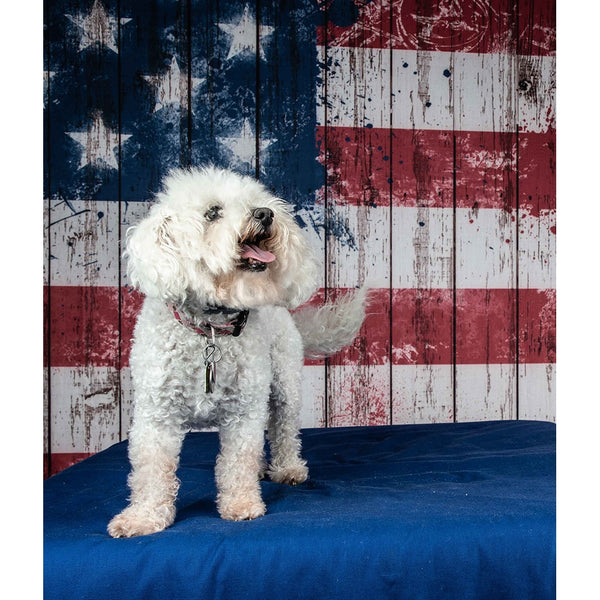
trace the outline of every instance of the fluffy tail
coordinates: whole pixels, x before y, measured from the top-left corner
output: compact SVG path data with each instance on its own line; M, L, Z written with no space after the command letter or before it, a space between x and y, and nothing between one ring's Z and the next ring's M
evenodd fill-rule
M343 297L319 307L308 306L297 311L292 315L303 339L305 356L311 358L321 358L332 354L351 343L357 334L364 320L367 301L367 288L363 287L353 292L346 293Z

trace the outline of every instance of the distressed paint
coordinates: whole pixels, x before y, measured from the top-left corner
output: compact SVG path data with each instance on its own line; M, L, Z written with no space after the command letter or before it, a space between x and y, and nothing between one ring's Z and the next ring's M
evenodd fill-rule
M523 0L519 17L519 29L523 32L518 41L519 67L517 101L521 129L542 130L550 123L545 136L529 139L519 134L519 167L518 171L519 201L518 241L519 245L519 287L517 294L519 305L518 338L520 355L524 348L538 350L541 361L548 361L545 365L532 365L520 359L518 386L519 397L518 418L554 419L556 390L555 291L556 215L556 137L554 120L556 73L555 53L556 43L556 24L555 3L549 0ZM547 307L540 319L533 319L526 299L536 298L543 307Z
M392 290L392 306L395 317L392 324L394 343L391 354L392 364L448 364L452 362L454 347L459 350L456 358L459 363L479 363L485 358L490 364L516 360L517 344L516 331L511 325L516 290L507 288L434 289L404 288ZM54 341L53 366L115 365L120 355L121 368L128 367L134 323L144 300L139 293L127 287L121 288L120 298L115 287L56 287L59 300L54 303L54 315L50 338ZM556 355L556 295L554 290L520 289L519 318L523 326L518 342L518 356L521 363L554 362ZM389 288L370 288L371 304L363 327L369 331L369 353L365 352L361 339L329 358L329 365L374 364L382 365L389 361L389 324L386 320L389 304ZM309 304L318 305L324 302L326 291L329 298L335 298L351 290L345 289L327 290L323 288L316 293ZM454 301L460 318L458 339L455 346L452 339ZM85 333L85 345L73 334L74 329ZM323 360L307 359L306 364L310 366L323 365ZM121 314L121 332L117 328L119 309Z
M454 108L453 81L448 75L454 71L454 54L439 54L441 39L436 41L435 28L440 16L436 3L428 5L418 3L414 6L400 5L393 20L395 33L399 24L405 40L414 32L415 51L392 50L393 75L391 84L393 93L392 134L396 143L393 149L393 196L394 232L393 281L400 289L393 290L392 318L393 359L395 364L420 364L415 371L396 367L392 372L392 408L393 422L441 422L455 419L454 407L452 355L453 335L452 288L455 283L454 262L455 258L454 237L455 219L451 209L454 198L454 137L440 123L452 116ZM436 131L429 131L431 124Z
M515 115L510 116L501 106L514 101L515 90L512 82L518 74L516 55L492 54L478 55L469 53L431 52L412 50L393 50L391 54L395 95L400 101L398 109L393 111L392 128L399 129L453 130L455 116L460 119L462 131L485 131L508 132L515 131ZM354 71L354 65L363 63L375 65L384 60L390 60L390 54L386 49L335 47L328 52L328 60L333 66L328 72L328 104L347 107L335 116L335 125L351 127L359 125L371 125L376 128L382 127L389 116L389 99L383 107L370 103L365 104L363 113L357 116L348 108L355 104L357 93L369 97L388 82L389 72L356 69L352 82L348 72ZM555 116L553 108L554 100L550 76L554 71L555 57L539 57L538 64L539 93L534 94L538 104L531 101L521 103L519 121L523 130L541 133L554 126ZM419 73L427 74L428 84L424 85ZM324 108L319 106L319 120L322 121ZM500 105L489 104L492 96ZM504 82L506 97L501 92ZM538 121L536 117L543 115L543 119ZM453 95L453 88L459 92Z
M206 72L205 92L200 101L193 103L191 123L191 159L193 164L201 165L211 161L219 166L230 166L244 174L256 176L259 166L257 152L260 146L257 141L257 51L267 44L269 35L267 30L258 30L254 3L237 2L225 3L214 1L206 3L195 0L191 2L191 49L193 70L202 78Z
M131 289L121 257L126 229L145 216L162 177L170 167L210 162L256 176L275 193L292 202L322 270L316 304L365 282L371 289L372 304L365 326L354 344L326 361L307 361L303 373L303 427L506 418L555 419L556 296L555 291L556 215L555 174L555 10L550 0L474 0L467 2L400 0L319 2L315 0L175 2L126 0L63 0L45 5L44 107L45 121L44 159L45 473L54 472L127 436L133 398L129 362L133 326L143 298Z
M454 66L447 78L452 81L454 110L453 131L489 132L473 133L474 139L465 136L455 139L456 206L472 206L466 209L455 209L455 417L457 421L503 418L515 418L517 414L517 364L516 347L517 305L515 289L517 284L516 218L513 213L517 207L516 180L517 109L516 89L517 77L516 40L516 5L510 0L499 0L494 5L503 12L514 15L510 22L508 43L501 54L454 52ZM501 209L482 210L479 203L488 202L493 197ZM456 46L461 47L467 31L456 34ZM478 146L482 151L481 157L472 151ZM478 394L479 401L474 405L473 391ZM479 289L461 289L468 285ZM496 355L496 363L490 358Z
M312 251L321 261L320 270L323 280L320 284L324 286L324 271L321 264L325 246L324 223L324 204L316 204L317 190L322 189L325 179L324 169L317 159L315 145L316 113L314 109L316 94L316 79L320 72L314 39L316 27L325 18L315 5L302 0L285 0L280 2L258 2L258 27L268 34L261 37L261 52L254 54L257 72L257 111L256 115L258 134L258 179L274 193L293 205L301 216L298 222L306 232ZM303 394L303 407L300 422L306 427L319 427L325 425L325 363L321 362L305 366L302 374ZM310 225L316 222L320 223L318 228Z
M53 386L53 398L51 419L52 435L50 447L51 455L77 453L92 454L119 441L120 412L119 407L119 371L113 367L88 366L76 368L70 367L51 367L50 376ZM51 460L51 472L56 472L55 464Z
M188 165L190 161L189 129L190 101L197 100L203 86L202 75L189 71L189 56L187 26L187 14L188 2L167 2L152 0L145 2L142 11L137 0L120 0L120 10L123 15L133 16L132 25L120 28L120 113L123 130L136 132L121 148L120 189L121 213L125 213L130 203L147 202L158 189L162 179L171 168ZM129 223L122 222L122 227Z
M52 286L82 286L114 286L118 285L119 235L118 210L114 210L116 202L108 201L74 199L76 200L51 200L50 204L48 232L50 258L49 265Z
M116 1L96 1L46 4L47 45L46 52L49 72L53 73L47 96L47 112L50 125L47 132L48 176L48 222L46 232L48 247L48 349L46 360L48 383L49 471L56 472L65 462L53 463L52 455L68 453L93 453L118 440L119 413L118 392L118 311L105 310L106 300L118 289L119 251L118 203L119 149L132 136L119 131L118 27L126 27L130 20L118 17ZM96 403L99 388L113 400Z
M345 367L327 370L328 424L332 426L385 424L390 422L391 392L390 335L390 184L391 180L390 161L390 141L373 128L385 129L390 127L390 52L370 53L359 47L347 47L346 60L339 61L335 37L328 37L326 51L327 107L323 115L317 117L324 126L320 157L327 171L326 219L328 223L342 221L353 234L353 243L328 231L326 254L326 288L328 296L341 288L363 285L379 289L370 306L371 324L368 317L352 346L329 360L329 364L343 363ZM334 131L341 124L351 125L354 154L345 153L341 147L344 141ZM332 98L337 85L350 92L351 100L345 104ZM381 21L381 31L389 31L390 23ZM374 3L381 12L386 2L382 0ZM365 20L362 25L366 30L372 27L371 21ZM354 182L352 187L347 187L346 182Z

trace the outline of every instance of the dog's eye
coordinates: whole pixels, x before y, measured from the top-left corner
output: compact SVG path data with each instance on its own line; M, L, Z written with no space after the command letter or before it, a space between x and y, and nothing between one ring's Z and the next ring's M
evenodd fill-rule
M210 221L214 221L220 218L221 218L222 207L218 206L212 206L205 212L204 216L206 220Z

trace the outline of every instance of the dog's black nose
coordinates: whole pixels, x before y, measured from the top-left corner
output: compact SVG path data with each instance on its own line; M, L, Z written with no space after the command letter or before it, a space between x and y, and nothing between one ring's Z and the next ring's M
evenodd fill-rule
M274 212L270 209L265 207L260 207L262 208L257 208L253 210L252 214L254 218L261 222L261 223L265 228L270 226L273 221Z

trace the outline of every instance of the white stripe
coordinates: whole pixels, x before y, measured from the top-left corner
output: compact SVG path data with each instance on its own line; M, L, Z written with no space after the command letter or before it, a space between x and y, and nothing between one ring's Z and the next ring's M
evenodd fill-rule
M121 404L120 408L121 418L121 433L122 439L126 439L132 424L133 417L134 393L133 384L130 367L124 367L120 369L121 385Z
M453 365L392 365L393 410L392 419L393 424L447 422L453 421L454 416L453 393Z
M556 236L552 228L556 227L556 213L546 211L537 217L521 210L517 224L515 211L509 212L499 209L475 209L457 208L456 213L456 243L457 288L512 288L516 286L516 235L519 235L519 286L523 288L544 289L555 287ZM58 219L69 216L51 227L51 284L56 285L118 285L116 263L118 251L116 213L108 203L78 201L70 203L72 208L56 207L52 215ZM453 263L453 208L393 207L392 272L391 280L393 288L451 288ZM372 287L388 287L390 282L389 263L390 246L389 235L390 208L386 206L338 206L330 204L330 234L327 248L329 284L338 287L353 287L365 281ZM319 264L323 264L323 246L322 229L315 230L311 220L304 232ZM147 203L130 203L122 225L123 234L130 224L137 223L148 211ZM126 268L122 268L123 285L127 285ZM312 217L319 216L322 210L311 211ZM100 219L97 212L104 212Z
M51 435L50 446L51 452L61 453L84 452L97 452L119 441L119 423L118 370L112 367L52 367L50 371L51 409Z
M393 269L392 284L394 288L422 288L426 289L441 288L451 288L453 284L453 214L452 208L393 207L393 216L392 265Z
M513 222L512 214L501 209L456 209L456 288L516 288L516 218Z
M390 277L390 208L385 206L346 205L342 206L331 205L329 211L330 231L327 248L328 272L328 286L333 287L353 287L366 283L370 287L389 287Z
M319 55L327 58L321 61L321 65L330 64L326 70L323 66L321 77L317 79L317 125L362 127L369 125L376 127L390 127L390 56L388 50L339 47L328 48L318 47Z
M372 48L330 47L326 50L327 61L322 61L323 67L317 93L317 123L334 126L387 128L478 131L516 131L517 123L523 131L544 132L555 125L554 105L555 87L555 56L533 57L502 54L486 54L392 50L390 68L390 49ZM525 78L530 89L521 89L518 84Z
M453 224L456 217L456 287L465 289L476 288L516 288L517 233L519 237L519 284L521 288L546 289L555 287L555 234L550 229L555 223L555 213L535 216L521 214L517 223L516 211L507 212L501 209L478 209L457 208L455 215L452 208L393 207L392 272L391 277L392 287L398 289L414 289L453 288ZM345 227L334 226L328 242L329 284L338 287L353 287L366 280L370 287L388 287L390 279L389 250L389 228L390 208L386 206L346 206L341 207L331 206L331 218L338 216Z
M555 289L556 283L556 211L544 211L538 216L534 216L524 211L519 211L519 288Z
M456 377L455 381L456 391L456 422L516 419L516 364L491 364L487 365L477 364L463 364L456 366Z
M321 365L312 365L308 366L304 366L302 372L302 404L300 416L300 426L303 428L317 428L326 426L325 409L325 367Z
M49 242L50 262L49 283L53 285L118 286L119 242L118 204L114 202L83 200L61 201L53 200L50 203L49 226L46 232Z
M456 420L461 421L516 418L516 368L513 364L463 365L392 365L392 424L439 422L453 421L453 373L456 372ZM119 407L117 395L118 372L112 367L55 367L50 369L52 391L51 438L51 452L97 452L119 441ZM390 366L329 365L329 426L355 425L369 422L369 414L374 421L388 412ZM554 421L556 410L556 366L552 364L521 364L519 368L519 418ZM304 366L302 374L302 393L303 401L300 418L301 427L323 427L325 423L325 370L322 365ZM121 399L120 414L123 440L127 435L132 415L133 393L129 367L121 370Z
M386 365L337 365L328 367L328 427L352 426L383 425L389 424L390 414L390 364Z
M519 365L519 419L525 419L551 421L556 421L556 365L551 363L525 364Z

